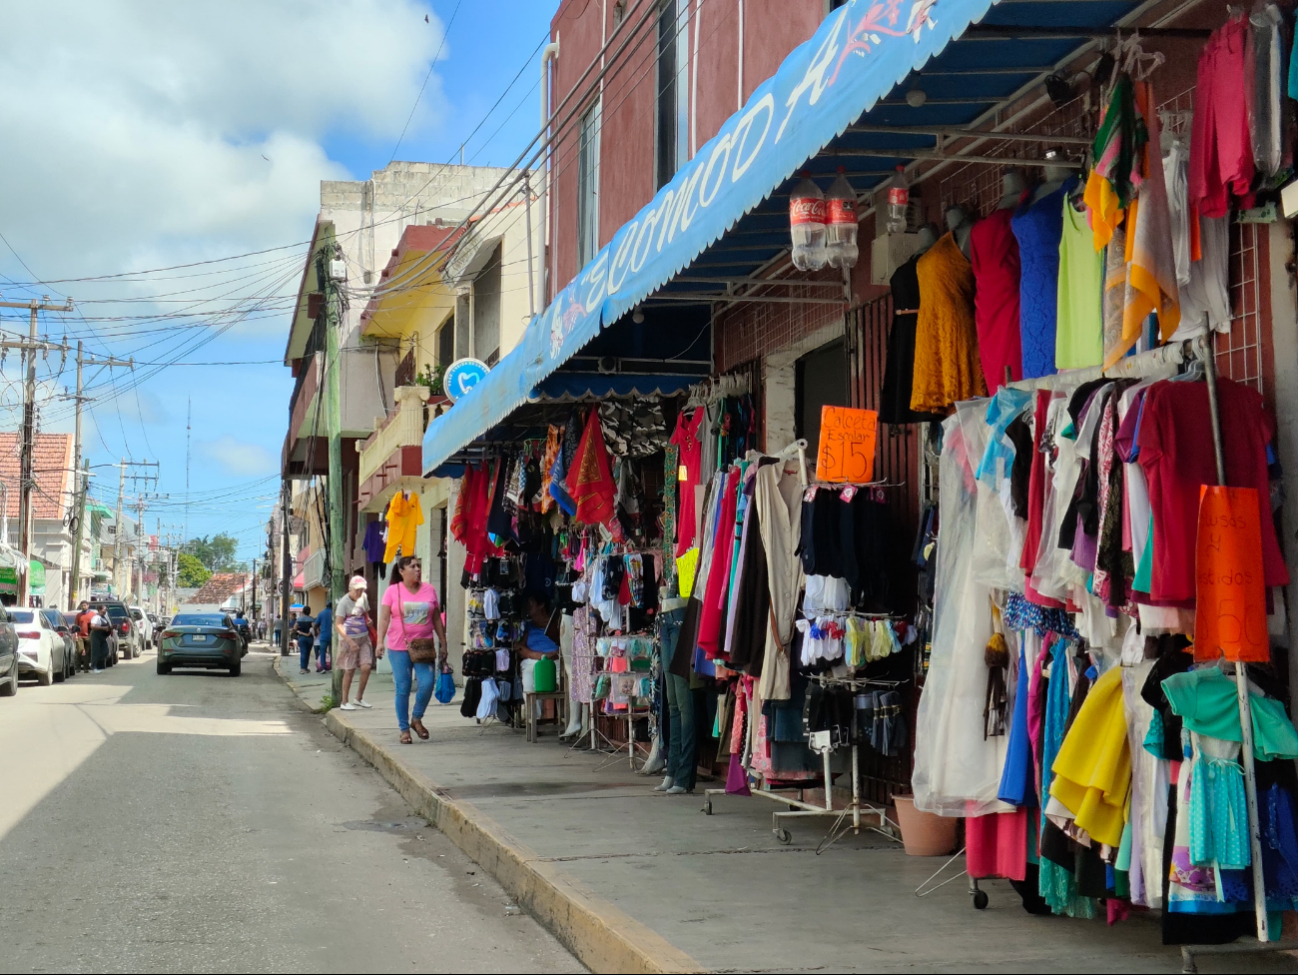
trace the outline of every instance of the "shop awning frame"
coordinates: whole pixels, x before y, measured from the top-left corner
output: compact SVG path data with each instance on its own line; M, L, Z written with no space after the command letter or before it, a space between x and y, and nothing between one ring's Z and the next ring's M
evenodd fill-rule
M527 327L523 339L472 392L430 425L423 443L426 476L529 400L533 390L605 329L639 307L760 301L847 304L843 286L831 281L771 281L764 276L789 250L787 197L804 169L826 186L841 164L858 197L865 202L897 166L977 162L980 141L998 139L999 114L1041 85L1049 73L1074 62L1099 42L1161 7L1172 10L1144 32L1199 37L1204 32L1161 29L1163 23L1197 4L1198 0L998 0L853 0L827 17L815 35L798 47L656 196L640 210ZM1023 141L1054 143L1079 160L1085 150L1084 139L1022 137ZM770 294L772 286L791 283L807 286L807 295ZM692 282L687 270L703 268L705 277L734 279L734 283ZM917 89L924 91L922 104L911 105L904 96ZM1016 166L1020 161L988 156L986 162Z

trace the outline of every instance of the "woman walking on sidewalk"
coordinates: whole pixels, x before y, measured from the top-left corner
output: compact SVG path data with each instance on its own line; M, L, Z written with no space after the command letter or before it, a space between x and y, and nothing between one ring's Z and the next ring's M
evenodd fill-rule
M339 649L335 663L342 671L342 698L341 709L348 710L371 707L363 698L374 661L374 649L370 641L368 615L367 583L364 577L357 575L350 580L348 594L339 601L337 609L337 642ZM349 701L350 689L356 669L361 671L355 703Z
M401 743L412 743L411 729L423 739L430 737L422 719L434 690L437 675L432 661L412 662L409 643L436 638L439 664L446 659L446 636L440 613L440 600L434 586L422 581L420 561L414 556L401 556L392 567L397 581L386 590L381 600L378 625L378 656L389 651L395 686L395 707L399 725ZM417 684L414 708L411 715L409 701L413 674Z

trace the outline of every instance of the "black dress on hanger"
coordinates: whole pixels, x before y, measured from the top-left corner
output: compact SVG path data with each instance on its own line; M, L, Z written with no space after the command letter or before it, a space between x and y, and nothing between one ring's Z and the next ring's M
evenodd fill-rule
M887 359L880 398L879 421L890 424L903 424L943 420L943 415L913 411L910 407L915 359L917 318L920 300L917 266L920 255L915 255L896 270L889 280L894 312L887 348Z

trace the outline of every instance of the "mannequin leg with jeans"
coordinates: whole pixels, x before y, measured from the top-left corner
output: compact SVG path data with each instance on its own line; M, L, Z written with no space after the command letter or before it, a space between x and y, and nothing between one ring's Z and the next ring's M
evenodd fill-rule
M666 775L671 780L671 784L665 791L674 794L692 792L695 786L697 756L696 751L696 729L692 694L689 681L669 672L666 676L666 685L669 716L669 735L670 739Z

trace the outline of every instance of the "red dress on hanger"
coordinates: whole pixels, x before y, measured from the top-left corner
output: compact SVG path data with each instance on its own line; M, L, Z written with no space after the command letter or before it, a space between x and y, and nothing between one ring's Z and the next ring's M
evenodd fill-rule
M1020 319L1020 261L1018 244L1010 223L1015 210L1011 207L999 209L973 226L970 238L970 259L976 285L975 312L979 354L988 391L993 393L1005 383L1005 369L1009 368L1012 381L1022 379Z

